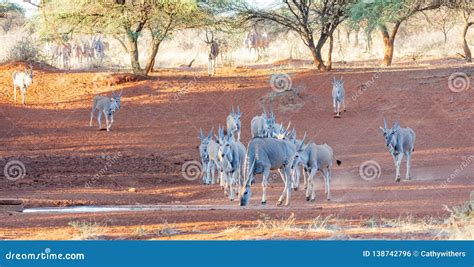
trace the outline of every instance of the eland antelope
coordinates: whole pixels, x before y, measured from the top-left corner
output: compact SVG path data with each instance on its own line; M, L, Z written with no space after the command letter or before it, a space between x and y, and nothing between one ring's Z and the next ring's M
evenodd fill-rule
M33 80L33 70L31 64L28 71L25 67L25 71L14 71L12 77L13 81L14 97L15 103L17 100L17 87L19 88L22 96L22 104L24 105L26 102L26 94L28 87L32 84Z
M215 75L215 73L217 65L217 61L219 54L219 46L218 41L214 40L214 36L213 32L206 31L206 40L205 42L208 46L208 75L211 76ZM211 35L211 39L209 39L209 32Z
M336 80L334 76L332 81L333 87L332 93L333 101L333 106L335 114L336 117L340 117L341 107L342 105L343 107L344 112L346 111L345 98L344 82L342 76L340 80Z
M297 148L295 144L286 140L280 140L273 138L253 138L248 146L246 161L246 175L240 197L240 205L245 206L247 205L251 196L251 188L250 188L256 174L263 174L262 185L262 198L261 203L266 205L266 195L269 179L270 170L276 170L280 169L283 173L285 187L276 205L281 205L286 198L285 205L289 205L290 201L292 186L291 168L297 150L302 148Z
M312 142L304 147L301 143L298 147L300 147L295 156L295 160L293 161L292 170L294 174L295 182L294 189L297 190L301 173L301 165L303 168L303 172L308 172L308 179L306 183L306 177L305 175L306 194L306 201L315 201L315 178L318 171L319 171L323 174L325 187L325 192L327 195L327 200L331 200L330 186L332 166L334 159L333 149L327 144L318 145ZM342 161L339 160L334 160L339 167Z
M407 166L406 175L406 179L409 180L411 179L410 174L412 151L413 153L416 139L416 135L414 131L410 128L401 128L398 122L395 122L392 128L388 128L387 125L386 119L384 119L384 126L380 128L384 136L386 143L386 145L393 158L395 164L396 170L396 182L400 182L400 167L404 154L406 157Z
M214 163L210 160L210 158L208 150L208 146L210 142L212 139L212 133L213 129L209 132L208 136L204 135L204 134L201 128L200 130L199 137L200 141L200 145L198 147L203 171L202 172L203 178L202 176L203 182L204 184L208 184L211 179L209 176L210 169L209 165Z
M238 105L236 113L234 110L234 107L232 107L231 112L227 117L226 119L227 133L231 133L233 135L231 136L236 136L236 140L240 142L241 128L241 114L239 106Z
M228 132L226 137L224 138L223 143L219 148L219 159L222 165L223 174L225 178L229 194L228 195L230 200L233 201L235 198L235 194L241 187L243 183L244 179L244 173L246 150L244 145L240 141L236 141L232 136L232 132Z
M93 98L93 102L90 121L90 127L92 127L92 123L95 111L99 111L97 116L99 129L102 129L101 122L101 118L102 112L106 119L106 130L109 132L113 122L113 116L114 112L120 109L121 103L120 105L122 92L119 94L112 93L112 99L104 96L96 96ZM109 120L110 117L110 122Z

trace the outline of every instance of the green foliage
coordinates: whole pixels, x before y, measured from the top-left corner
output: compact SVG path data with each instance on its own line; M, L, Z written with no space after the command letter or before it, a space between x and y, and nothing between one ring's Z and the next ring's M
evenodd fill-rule
M23 14L24 12L24 10L18 5L9 1L4 0L0 0L0 18L1 18L5 17L8 12L15 12Z
M371 1L359 1L355 4L354 4L350 10L350 14L349 16L352 21L356 23L363 23L365 27L366 32L369 33L382 26L388 23L394 23L402 19L408 12L407 8L408 8L405 4L406 0L375 0Z

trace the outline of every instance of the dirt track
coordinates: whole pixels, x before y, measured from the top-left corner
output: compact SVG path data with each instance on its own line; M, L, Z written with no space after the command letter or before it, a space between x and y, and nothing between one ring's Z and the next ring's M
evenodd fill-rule
M224 123L231 106L240 106L242 112L243 142L249 142L249 123L253 116L261 112L261 104L272 98L278 121L291 121L301 135L306 131L315 142L330 144L343 165L334 169L332 188L333 198L331 202L324 201L322 184L318 184L317 203L306 203L303 191L294 192L292 207L273 208L282 188L280 177L274 176L269 191L269 207L259 210L261 192L259 183L254 185L250 209L187 211L167 211L70 215L1 214L0 238L70 238L71 230L67 223L78 220L91 220L106 224L114 233L142 226L155 227L164 223L213 233L237 225L244 227L252 224L263 215L275 218L288 218L293 212L298 224L316 217L332 215L343 220L366 220L370 218L394 218L404 216L445 218L448 214L442 205L453 206L467 202L474 187L474 136L474 115L473 88L456 94L448 89L448 77L455 72L473 73L474 67L452 61L429 61L421 65L396 65L388 69L339 67L335 75L344 77L348 109L341 119L333 119L331 111L330 81L333 75L307 70L288 69L283 71L291 74L293 86L301 92L297 95L273 93L269 85L271 70L264 68L240 68L220 70L217 77L207 78L203 72L170 70L157 72L150 80L127 83L108 87L108 73L63 73L58 71L35 69L35 80L28 93L27 106L14 104L10 79L13 65L0 66L0 126L0 167L15 158L25 165L27 173L23 179L13 182L4 178L0 179L0 194L2 198L22 198L28 207L90 205L172 204L183 205L237 205L226 200L218 186L202 186L199 180L189 181L183 178L180 168L185 162L198 159L198 128L208 131ZM379 128L384 116L391 122L399 118L401 125L413 128L418 135L412 166L413 180L395 184L393 161L385 147ZM111 132L98 131L95 119L93 129L88 126L92 95L123 89L122 107L115 117ZM382 177L369 181L360 178L359 166L368 159L378 162L382 169ZM206 237L197 233L183 238L221 238L211 235ZM359 90L368 80L373 84L365 90ZM107 238L131 238L126 234ZM290 238L319 238L315 236L296 236ZM403 161L402 176L406 169Z

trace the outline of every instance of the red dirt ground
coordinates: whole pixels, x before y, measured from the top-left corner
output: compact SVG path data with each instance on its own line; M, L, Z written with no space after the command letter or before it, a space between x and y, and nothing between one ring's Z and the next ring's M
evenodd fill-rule
M262 215L274 218L288 218L293 212L298 223L307 222L318 216L333 216L346 221L363 221L372 218L396 218L403 216L446 218L448 213L443 207L461 205L468 201L474 188L474 123L474 90L470 89L455 94L448 89L448 77L455 72L473 73L474 67L452 59L427 61L416 64L397 64L390 68L359 67L337 64L334 73L321 73L307 69L284 69L280 65L276 71L266 67L246 67L219 69L216 77L209 78L200 70L165 70L154 73L150 80L112 84L129 80L110 73L64 72L36 65L34 82L28 91L26 107L13 102L11 74L21 63L0 65L0 167L14 159L24 162L27 172L24 178L14 182L0 178L0 197L23 199L26 207L93 205L178 204L239 205L227 200L218 186L203 186L199 180L189 181L182 177L181 168L186 161L199 160L197 148L199 128L205 131L224 123L231 106L239 105L242 112L242 140L247 144L250 135L249 126L251 118L261 112L261 105L271 100L279 122L292 122L300 135L306 131L313 141L330 144L343 165L334 169L332 183L333 201L325 202L322 184L318 184L316 203L305 202L303 191L294 192L291 207L274 207L283 185L278 176L273 175L266 208L260 206L261 189L258 182L254 185L250 208L243 209L191 211L121 212L102 214L65 214L61 215L9 213L1 214L0 239L71 239L70 221L87 220L106 225L110 234L103 238L140 238L128 233L138 227L151 228L169 224L190 230L177 238L223 238L217 233L233 226L247 227L254 224ZM417 140L412 166L413 181L394 182L394 166L378 127L382 125L384 116L392 123L397 118L403 127L409 126L417 133ZM116 114L112 132L98 131L96 119L93 128L89 127L91 100L94 95L123 89L122 108ZM348 110L339 120L332 117L331 80L333 75L344 77ZM271 73L288 72L298 94L273 92L269 84ZM359 166L367 160L377 161L382 169L381 177L371 181L360 179ZM280 238L322 238L317 235L293 233ZM368 81L371 85L365 91L360 88ZM394 238L391 234L380 234L384 238ZM355 233L350 237L365 238ZM99 173L103 174L97 179L92 178ZM404 177L405 165L403 161L402 173ZM234 238L251 238L245 235ZM273 238L264 234L261 238Z

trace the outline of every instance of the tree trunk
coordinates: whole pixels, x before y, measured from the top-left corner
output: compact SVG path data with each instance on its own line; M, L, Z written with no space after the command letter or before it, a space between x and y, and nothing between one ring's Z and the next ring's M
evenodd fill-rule
M329 47L328 54L327 69L329 72L332 68L332 60L333 44L333 37L332 33L329 37Z
M394 48L395 38L399 28L401 22L397 22L394 27L390 35L386 26L382 26L381 29L384 45L384 57L382 63L383 66L389 66L391 65L393 60Z
M146 66L144 71L145 75L148 75L153 69L155 63L155 59L161 43L161 41L160 39L156 39L152 41L152 45L150 47L149 55Z
M322 35L319 40L317 45L315 45L313 40L312 39L308 39L307 41L307 45L311 52L313 60L313 65L317 67L318 70L322 71L326 71L327 69L322 58L321 50L327 38L327 36L323 37Z
M136 75L143 75L143 72L140 65L139 60L138 44L138 40L137 39L130 36L128 36L129 49L129 53L132 69L133 73Z
M466 37L469 27L473 24L466 21L465 21L462 33L462 40L464 53L465 59L468 62L472 62L472 56Z

